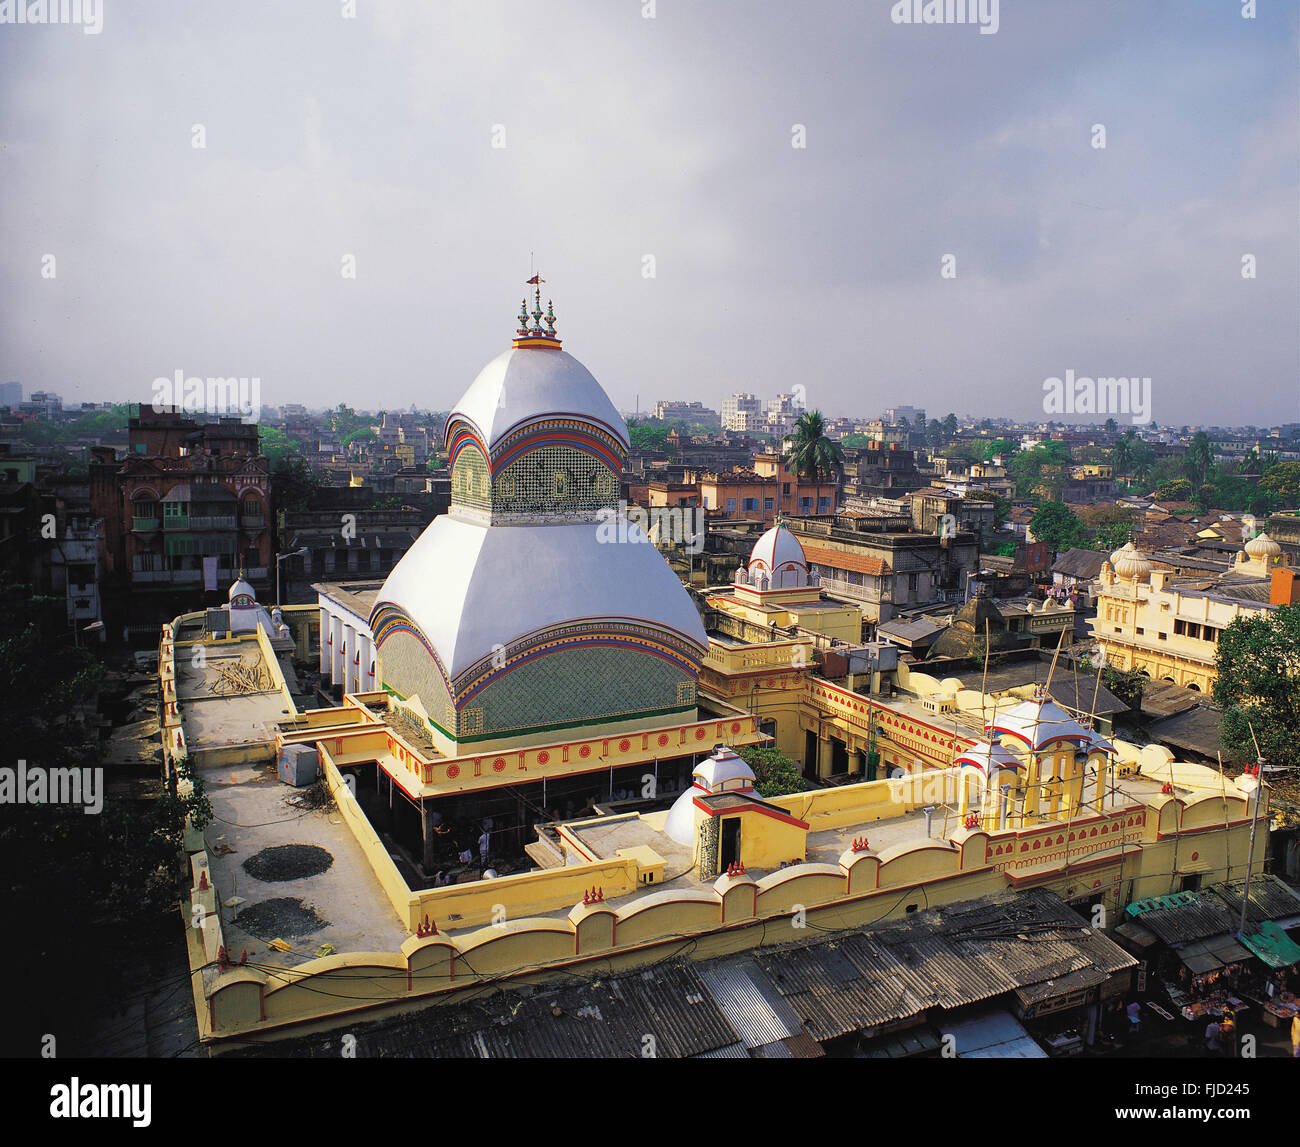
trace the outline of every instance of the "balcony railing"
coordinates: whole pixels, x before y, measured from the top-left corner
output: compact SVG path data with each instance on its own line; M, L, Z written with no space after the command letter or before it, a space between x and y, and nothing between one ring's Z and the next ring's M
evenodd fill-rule
M236 515L199 515L191 514L189 518L189 528L194 529L234 529L236 525Z
M132 522L132 529L136 531L155 531L159 529L160 523L160 518L156 517L133 517Z
M266 520L265 514L241 514L239 518L239 523L242 528L264 528Z

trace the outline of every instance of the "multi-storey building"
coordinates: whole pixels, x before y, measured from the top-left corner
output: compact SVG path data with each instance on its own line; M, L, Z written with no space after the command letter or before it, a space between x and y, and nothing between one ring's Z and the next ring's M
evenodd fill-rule
M734 393L723 400L721 416L723 430L745 433L756 431L766 424L761 400L751 393Z
M144 626L175 612L167 591L184 590L180 597L192 601L195 589L215 592L242 574L249 580L267 587L273 577L269 460L259 453L258 427L228 416L206 424L179 413L142 406L129 420L127 457L117 460L111 447L94 447L91 468L91 516L104 523L103 556L106 609L125 624Z
M1283 605L1300 603L1300 579L1277 543L1265 532L1248 543L1229 573L1181 576L1168 568L1161 568L1129 542L1101 566L1093 635L1105 654L1107 664L1122 670L1135 670L1152 679L1169 681L1199 692L1210 693L1216 676L1216 654L1220 632L1238 618L1263 616Z

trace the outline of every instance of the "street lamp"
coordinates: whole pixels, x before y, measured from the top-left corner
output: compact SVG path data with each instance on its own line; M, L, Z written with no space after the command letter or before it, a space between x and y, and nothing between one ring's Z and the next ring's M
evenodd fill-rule
M293 552L278 556L276 559L276 606L279 607L281 603L280 578L280 564L286 559L307 554L308 548L304 546Z

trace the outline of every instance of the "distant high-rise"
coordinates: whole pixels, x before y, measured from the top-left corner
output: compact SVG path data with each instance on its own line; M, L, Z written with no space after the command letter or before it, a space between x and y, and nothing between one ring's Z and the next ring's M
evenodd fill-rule
M16 410L22 401L22 386L20 382L12 381L0 384L0 406L6 406Z
M761 400L751 393L734 393L722 401L722 425L725 430L741 432L748 432L757 429L764 423Z

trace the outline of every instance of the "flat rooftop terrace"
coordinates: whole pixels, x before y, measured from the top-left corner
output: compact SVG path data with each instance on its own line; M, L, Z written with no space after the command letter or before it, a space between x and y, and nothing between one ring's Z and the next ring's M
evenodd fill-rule
M252 964L290 968L315 957L320 946L330 944L339 953L374 950L396 951L409 934L372 871L360 846L332 803L320 808L305 807L315 789L296 789L279 782L273 762L204 768L199 771L215 815L204 834L227 949L235 961L245 949ZM291 945L284 953L269 946L277 938ZM313 876L294 874L320 868Z
M235 642L178 648L176 658L176 690L186 743L200 750L274 741L276 724L290 715L289 701L275 685L273 674L256 639L249 638ZM291 693L296 689L296 679L287 658L279 664ZM196 665L190 652L194 647L203 649L203 661Z

